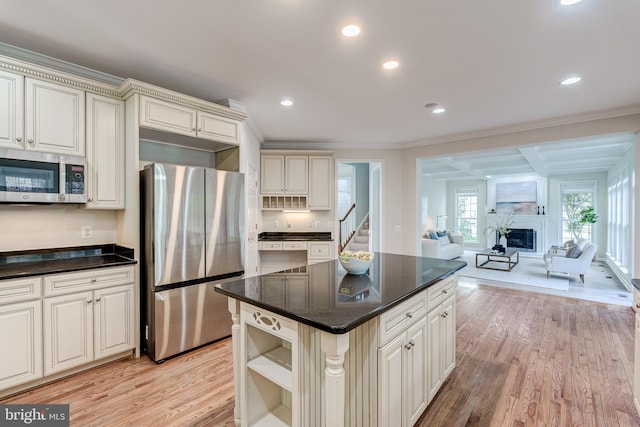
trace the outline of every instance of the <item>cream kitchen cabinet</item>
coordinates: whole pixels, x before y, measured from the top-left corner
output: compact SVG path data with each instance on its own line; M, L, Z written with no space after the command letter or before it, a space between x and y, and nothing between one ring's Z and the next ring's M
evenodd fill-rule
M261 194L275 194L304 195L308 194L308 156L298 155L261 155Z
M334 188L333 161L333 157L329 156L309 156L309 185L308 208L311 210L331 210L333 203Z
M426 341L427 327L424 315L405 332L379 350L379 381L378 390L380 394L379 425L388 426L413 426L417 421L427 406L427 392L425 378L427 367Z
M25 131L26 143L24 147L29 150L80 156L85 156L85 93L80 90L52 83L30 78L25 78Z
M114 267L44 276L44 374L48 375L86 364L95 360L125 352L134 348L134 292L132 267Z
M42 303L40 298L41 292L41 279L36 277L24 279L15 279L0 281L0 341L3 345L5 350L0 352L0 390L37 380L43 376L42 355Z
M412 426L427 406L427 373L428 362L427 344L426 301L424 291L397 306L379 317L378 367L379 415L379 425L386 426Z
M0 147L81 156L85 156L85 92L77 89L12 73L0 71L0 98L5 100L0 107Z
M430 356L429 362L428 389L428 403L432 400L446 379L455 367L455 328L456 306L454 294L450 296L429 312L427 319L428 331L427 335L428 339L427 351Z
M311 264L328 261L334 259L332 245L333 247L333 242L319 242L313 241L308 243L307 262L309 264Z
M144 127L199 138L239 145L240 141L240 121L219 116L214 114L146 96L140 96L140 110L139 125Z
M86 98L87 164L87 200L86 207L90 209L124 209L125 205L125 105L124 101L99 95L88 93Z
M635 338L634 361L634 376L633 387L634 403L637 411L640 413L640 313L636 312L635 317ZM634 294L637 296L639 291L634 290ZM637 304L635 308L640 308Z
M15 149L23 149L24 145L24 76L4 71L0 71L0 99L3 100L0 104L0 147Z

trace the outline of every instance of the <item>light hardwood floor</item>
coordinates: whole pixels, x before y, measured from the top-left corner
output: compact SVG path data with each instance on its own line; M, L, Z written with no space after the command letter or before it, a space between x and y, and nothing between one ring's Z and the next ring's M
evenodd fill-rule
M640 426L640 418L633 407L632 394L634 314L630 308L464 282L460 280L457 292L457 367L418 423L420 427L433 426ZM0 401L0 403L70 403L71 426L229 426L233 424L233 379L230 340L225 340L157 365L145 357L117 362Z

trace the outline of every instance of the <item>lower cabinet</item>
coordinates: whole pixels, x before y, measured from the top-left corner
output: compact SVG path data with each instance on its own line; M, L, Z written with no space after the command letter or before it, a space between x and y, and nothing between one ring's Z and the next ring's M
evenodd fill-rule
M427 394L426 379L428 359L426 349L427 324L424 317L419 320L405 332L379 350L379 381L378 390L380 394L379 425L386 426L411 426L416 423L427 405Z
M455 299L453 294L430 312L427 319L428 331L427 351L430 356L429 363L428 402L430 402L439 390L445 380L455 367Z
M135 305L134 268L130 266L118 266L0 281L0 342L12 351L0 351L0 396L13 393L52 380L48 376L72 369L81 370L83 365L94 366L94 361L123 356L135 348Z
M133 319L134 315L134 285L126 285L85 292L44 299L44 317L45 321L44 342L44 374L49 375L91 362L98 359L119 353L134 347Z
M0 354L0 389L8 388L14 386L36 380L42 377L42 311L41 300L37 300L7 305L0 305L0 341L4 349Z
M634 397L634 401L636 409L640 414L640 313L635 313L635 341L634 364L634 379L633 383ZM637 291L634 292L637 294Z

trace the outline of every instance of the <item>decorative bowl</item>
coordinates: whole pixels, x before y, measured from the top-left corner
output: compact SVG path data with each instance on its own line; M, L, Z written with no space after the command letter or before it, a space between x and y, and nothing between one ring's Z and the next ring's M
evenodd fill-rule
M370 266L374 256L372 252L364 252L360 251L355 253L347 251L343 251L339 256L340 262L344 269L350 274L358 275L364 273L368 270Z

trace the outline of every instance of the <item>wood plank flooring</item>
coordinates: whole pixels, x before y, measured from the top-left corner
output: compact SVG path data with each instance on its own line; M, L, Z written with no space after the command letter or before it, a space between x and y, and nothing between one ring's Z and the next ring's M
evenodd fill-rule
M433 426L640 426L640 418L635 412L632 397L634 314L630 308L470 283L460 281L457 293L457 367L418 423L420 427ZM156 365L146 357L116 362L0 401L0 403L70 403L71 426L233 426L233 379L230 339L220 342Z

